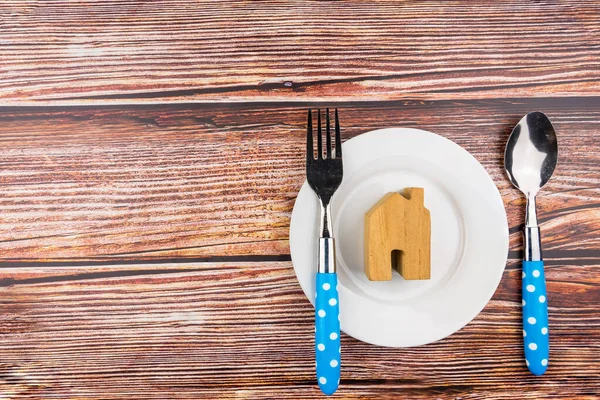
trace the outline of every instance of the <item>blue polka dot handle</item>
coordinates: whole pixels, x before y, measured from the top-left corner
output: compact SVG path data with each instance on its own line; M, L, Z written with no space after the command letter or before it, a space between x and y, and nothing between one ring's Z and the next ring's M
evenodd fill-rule
M332 395L338 388L340 377L341 352L340 341L339 302L338 296L337 277L337 273L316 273L316 280L315 309L315 338L316 368L318 384L322 392L327 395Z
M526 363L530 371L536 375L542 375L546 371L549 360L549 344L548 313L543 261L523 261L522 271L522 294L523 316L523 326L524 346Z

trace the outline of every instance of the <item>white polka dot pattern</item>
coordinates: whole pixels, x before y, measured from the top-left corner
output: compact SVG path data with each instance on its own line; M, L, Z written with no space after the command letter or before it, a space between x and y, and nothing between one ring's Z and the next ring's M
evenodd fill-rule
M316 284L317 294L315 297L315 303L316 317L315 321L316 327L315 339L316 347L316 365L317 379L322 392L328 395L333 394L337 389L340 376L341 358L340 335L339 306L337 275L335 274L318 273Z
M526 364L529 370L535 375L542 375L546 370L548 365L549 355L548 312L546 294L546 289L543 265L543 261L523 261L522 295L523 315L523 336Z

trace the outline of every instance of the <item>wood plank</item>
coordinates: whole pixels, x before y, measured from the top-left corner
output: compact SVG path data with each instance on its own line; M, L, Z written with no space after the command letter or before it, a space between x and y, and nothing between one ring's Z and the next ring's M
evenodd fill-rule
M289 260L288 235L290 214L298 191L304 179L305 111L304 106L228 105L206 107L189 105L118 108L88 108L2 109L0 113L0 261L5 262L131 262L178 259L206 259L212 257L266 257ZM511 257L518 258L525 200L504 176L501 154L511 129L528 110L539 109L547 112L559 133L560 158L556 172L538 200L547 259L599 259L600 201L600 110L600 98L438 102L341 103L342 136L344 140L373 129L391 126L417 127L439 133L469 150L489 172L504 198L511 229Z
M314 378L313 309L302 293L289 262L269 263L204 263L100 267L64 267L3 269L0 281L0 396L10 398L138 398L151 399L178 398L322 399ZM555 265L547 269L552 358L549 369L541 379L529 374L523 362L520 303L520 271L511 263L492 301L474 321L450 337L429 345L405 349L391 349L369 345L342 334L343 367L339 398L365 397L427 399L550 398L593 399L600 384L600 279L593 265Z
M100 0L56 1L4 0L0 9L0 100L7 104L29 104L132 103L166 101L220 102L224 101L343 100L419 99L424 100L555 96L587 96L600 94L600 4L595 0L566 0L558 2L526 2L519 0L484 1L408 1L352 0L330 2L301 0L273 0L254 2L199 0L121 0L108 3Z

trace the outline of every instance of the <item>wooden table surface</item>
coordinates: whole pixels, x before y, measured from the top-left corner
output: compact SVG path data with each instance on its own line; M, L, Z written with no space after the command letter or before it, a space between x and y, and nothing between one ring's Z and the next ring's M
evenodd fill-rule
M596 0L403 1L350 0L333 2L298 0L236 1L193 0L161 1L123 0L4 0L0 12L0 399L315 399L323 397L314 380L313 309L302 292L291 266L288 242L290 214L304 177L305 113L309 106L340 107L344 140L376 128L396 126L427 129L451 139L472 153L491 175L504 199L510 228L510 249L503 279L486 309L462 330L433 344L407 349L389 349L366 344L342 334L343 370L337 398L476 399L597 398L600 386L600 4ZM551 364L545 376L533 377L524 366L521 335L520 270L524 199L503 174L503 147L512 128L524 114L535 109L548 113L559 135L559 166L539 200L539 215L543 232L551 330Z

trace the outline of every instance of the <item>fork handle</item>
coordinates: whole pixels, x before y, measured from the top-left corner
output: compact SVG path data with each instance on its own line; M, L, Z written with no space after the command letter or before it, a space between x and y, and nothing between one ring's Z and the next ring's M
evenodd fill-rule
M316 278L315 311L315 336L316 370L318 383L322 392L327 395L332 395L338 388L340 377L341 354L340 339L339 302L337 286L338 281L336 273L317 273Z
M546 371L549 360L549 344L548 313L546 293L546 286L544 272L544 265L543 261L530 261L524 260L522 266L522 293L523 315L523 325L524 347L526 363L530 371L535 375L542 375Z

